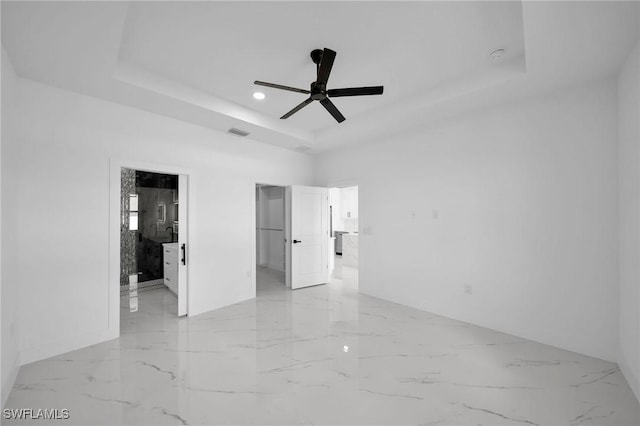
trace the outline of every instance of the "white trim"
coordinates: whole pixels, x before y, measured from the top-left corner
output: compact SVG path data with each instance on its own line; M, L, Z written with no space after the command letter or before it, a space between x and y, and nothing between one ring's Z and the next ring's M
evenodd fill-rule
M276 263L272 262L268 262L263 266L265 266L270 269L281 272L285 273L285 268L283 268L283 265Z
M108 291L108 321L107 336L114 336L103 339L102 341L120 336L120 206L121 176L121 169L126 168L166 174L184 175L188 176L189 180L187 199L192 200L193 174L192 169L171 165L111 157L110 162L109 211L109 258ZM192 302L189 298L191 292L187 292L187 312L192 312ZM192 209L187 209L187 223L192 221ZM186 231L187 235L186 241L190 241L188 227ZM190 264L186 264L187 272Z
M249 230L251 238L251 263L250 267L251 273L251 279L253 283L252 289L251 298L255 298L257 294L257 234L256 230L257 226L257 216L256 212L258 205L256 198L256 189L259 183L254 183L253 186L250 219L250 225Z
M285 286L290 289L292 288L292 273L291 240L291 197L292 189L291 185L285 188L285 221L284 225L285 231L285 238L286 242L285 247Z
M640 378L636 377L628 366L626 361L623 357L619 355L618 357L619 359L617 363L619 368L620 368L621 372L635 396L640 403Z
M69 338L61 341L27 349L21 351L20 356L20 364L24 365L58 355L111 340L119 337L119 331L114 333L111 329L104 329L97 332L91 332Z
M178 316L188 316L190 311L189 306L189 298L191 293L189 290L188 268L190 263L189 242L188 234L190 221L189 218L189 210L190 175L185 173L180 173L178 176L178 195L180 199L178 206L178 213L179 217L186 218L180 224L178 235L178 286L177 290L178 304ZM183 255L186 262L182 263Z

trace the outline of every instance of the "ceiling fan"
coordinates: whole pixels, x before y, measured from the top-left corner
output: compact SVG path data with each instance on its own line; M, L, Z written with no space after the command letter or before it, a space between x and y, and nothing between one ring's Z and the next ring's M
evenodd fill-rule
M304 101L282 116L281 119L286 119L288 118L315 100L319 101L323 106L339 123L343 122L345 118L331 101L330 98L337 97L369 95L381 95L383 92L383 86L362 87L333 89L327 89L327 82L336 56L336 52L330 49L314 49L310 54L312 61L316 64L317 72L317 76L316 81L311 82L310 90L301 89L282 85L259 81L254 81L254 84L278 89L296 92L311 95Z

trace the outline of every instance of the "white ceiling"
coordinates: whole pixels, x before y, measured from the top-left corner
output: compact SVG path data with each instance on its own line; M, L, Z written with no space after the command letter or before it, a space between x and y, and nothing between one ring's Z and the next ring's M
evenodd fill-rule
M129 7L120 53L120 60L273 117L279 117L306 98L303 94L256 87L252 81L261 80L307 89L315 77L316 69L309 55L312 49L328 47L338 52L328 88L385 85L384 96L334 99L335 103L349 119L389 105L410 95L440 84L453 76L469 74L491 65L486 55L496 47L506 47L513 57L524 52L520 3L374 3L365 5L356 2L342 3L197 3L185 7L183 3L168 2L156 4L136 3ZM313 131L336 125L335 120L317 102L288 119L296 126ZM261 103L252 98L254 90L264 91L268 97Z
M113 2L2 2L2 42L19 76L225 131L231 127L248 130L254 140L294 149L303 146L320 151L362 141L466 109L614 74L638 39L638 4L634 2L425 2ZM305 95L252 85L255 79L308 89L316 71L308 52L326 47L338 51L328 88L385 85L383 96L337 98L333 101L348 119L339 125L316 101L286 121L277 118L305 99ZM497 62L487 57L494 48L506 48L506 55ZM253 100L252 93L258 89L268 95L264 101Z

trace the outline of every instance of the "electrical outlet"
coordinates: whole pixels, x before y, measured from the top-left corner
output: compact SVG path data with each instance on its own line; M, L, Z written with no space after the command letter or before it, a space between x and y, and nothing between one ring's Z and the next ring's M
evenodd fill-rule
M471 295L473 293L473 289L471 284L465 283L464 284L464 293L467 294Z

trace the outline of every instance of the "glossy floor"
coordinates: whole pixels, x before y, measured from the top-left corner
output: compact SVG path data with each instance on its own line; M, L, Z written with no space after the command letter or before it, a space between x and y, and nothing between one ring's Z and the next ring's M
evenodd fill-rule
M164 289L139 294L138 312L130 312L127 299L123 299L121 338L22 367L6 408L68 408L71 419L54 424L287 424L344 425L371 424L472 425L640 425L640 409L618 368L613 364L358 294L353 284L357 273L345 267L331 284L288 292L275 274L262 270L257 299L180 321L175 316L175 298Z

